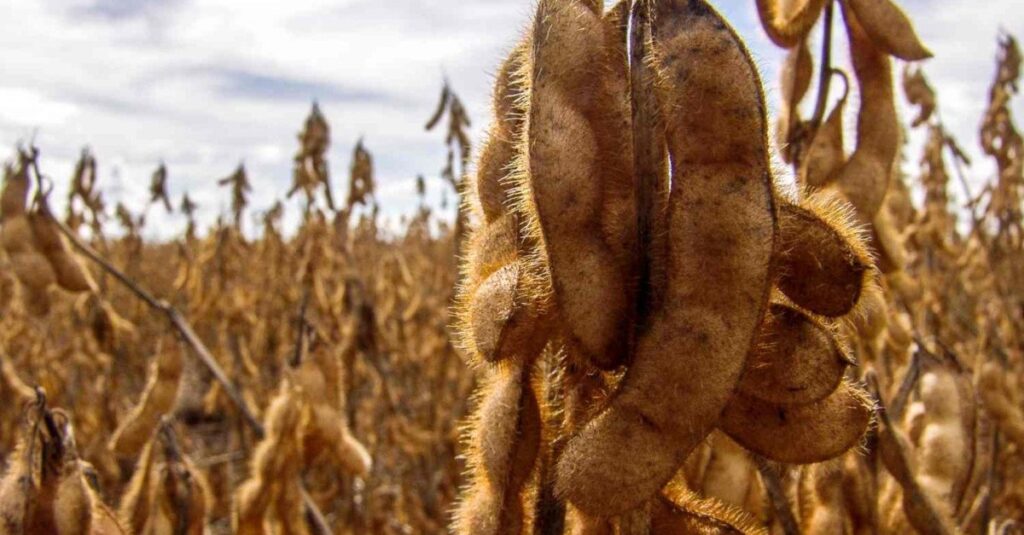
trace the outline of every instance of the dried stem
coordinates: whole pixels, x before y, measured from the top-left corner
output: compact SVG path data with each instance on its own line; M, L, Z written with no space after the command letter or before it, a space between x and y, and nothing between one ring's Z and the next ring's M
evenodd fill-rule
M788 535L799 535L801 532L784 491L780 475L774 466L766 459L759 455L751 454L752 459L754 460L772 504L775 513L784 533Z
M652 90L653 85L652 74L646 62L651 35L650 0L637 0L632 7L630 39L630 79L632 110L634 159L634 173L637 178L636 195L638 239L636 245L636 257L640 260L638 286L639 290L636 307L640 318L651 308L651 301L654 297L651 290L653 257L654 253L652 246L654 226L653 216L657 207L656 195L661 191L659 166L661 141L655 133L657 118L656 100Z
M832 72L831 61L834 9L834 2L829 2L825 9L824 18L821 57L822 65L819 74L819 81L817 99L814 112L810 121L810 132L816 132L824 117L830 90Z

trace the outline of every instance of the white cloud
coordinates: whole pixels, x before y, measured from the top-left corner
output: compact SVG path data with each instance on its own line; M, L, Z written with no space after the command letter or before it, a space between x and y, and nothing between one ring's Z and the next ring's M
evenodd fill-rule
M190 191L207 223L228 207L228 195L215 184L244 160L254 185L253 209L263 209L288 190L295 139L312 99L319 98L333 130L331 157L335 188L342 189L352 146L361 136L375 156L384 212L394 215L415 210L414 176L426 174L434 203L444 186L435 176L444 162L443 133L425 133L421 126L433 107L443 75L449 78L470 111L477 140L486 128L492 72L526 26L534 3L520 0L304 0L300 2L217 0L0 0L6 14L0 21L0 47L6 56L0 67L0 146L28 138L36 128L47 171L55 177L68 177L80 147L90 145L100 160L101 181L111 198L139 208L147 201L149 175L161 159L169 166L172 195ZM937 57L924 65L938 91L944 119L979 162L971 173L977 183L990 171L978 153L976 133L993 67L996 32L1002 27L1024 38L1024 9L1018 0L992 0L982 8L970 0L908 0L903 4ZM762 35L750 0L720 0L719 4L747 42L769 87L774 87L782 54ZM182 226L150 210L157 232ZM915 162L921 136L914 134L908 158ZM767 92L773 108L778 93Z
M4 102L0 109L0 122L16 125L20 127L29 127L36 126L43 127L63 125L77 113L78 107L71 103L50 99L39 93L29 89L14 87L0 87L0 102Z

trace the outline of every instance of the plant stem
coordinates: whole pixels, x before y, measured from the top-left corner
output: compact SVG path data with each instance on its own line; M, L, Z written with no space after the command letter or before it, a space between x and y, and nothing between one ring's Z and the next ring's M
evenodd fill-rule
M823 28L821 59L822 64L820 69L817 99L814 113L810 121L810 132L816 132L823 120L828 100L832 75L831 58L834 10L834 2L829 2L825 10Z
M760 455L752 454L753 459L762 478L764 485L773 505L773 509L785 535L799 535L801 532L784 491L779 473L775 467L766 459Z

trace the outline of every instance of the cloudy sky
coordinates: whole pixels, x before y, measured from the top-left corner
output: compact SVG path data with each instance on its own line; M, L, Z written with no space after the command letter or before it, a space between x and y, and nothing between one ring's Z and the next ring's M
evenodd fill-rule
M487 99L495 67L526 26L534 4L532 0L149 0L0 0L5 16L0 19L0 144L8 147L34 136L43 153L45 171L64 184L83 145L91 147L100 162L100 182L111 206L119 200L136 210L145 205L150 174L161 160L168 164L171 194L177 199L186 190L200 205L201 218L207 223L226 211L230 196L215 184L244 160L254 187L252 208L263 210L290 188L290 160L297 146L295 137L313 99L318 100L334 131L330 157L336 188L343 188L352 146L361 136L376 158L379 195L385 214L392 218L415 209L415 175L427 175L430 201L438 204L444 184L435 177L444 162L443 134L424 132L422 125L432 110L445 76L467 104L477 142L488 121ZM997 32L1006 31L1024 38L1024 5L1018 0L906 0L902 3L936 57L924 66L939 94L941 113L946 122L972 154L978 155L977 129L993 74ZM718 0L718 4L746 40L769 87L775 87L782 56L760 31L752 0ZM154 206L150 211L150 236L170 237L184 226L179 217L168 217ZM992 168L978 157L971 173L975 187L991 175ZM910 157L915 162L921 136L913 136ZM1013 103L1019 117L1024 107L1019 97ZM773 108L779 94L769 89L768 96ZM836 54L845 62L845 46Z

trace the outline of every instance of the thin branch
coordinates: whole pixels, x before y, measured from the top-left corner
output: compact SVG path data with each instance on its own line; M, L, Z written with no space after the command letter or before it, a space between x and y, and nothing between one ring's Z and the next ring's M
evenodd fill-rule
M208 469L215 466L232 463L244 460L247 458L246 452L239 450L215 455L205 458L194 460L193 463L198 467Z
M316 505L315 502L304 487L300 487L300 489L305 507L305 514L307 522L315 531L321 535L331 535L332 531L322 513Z

